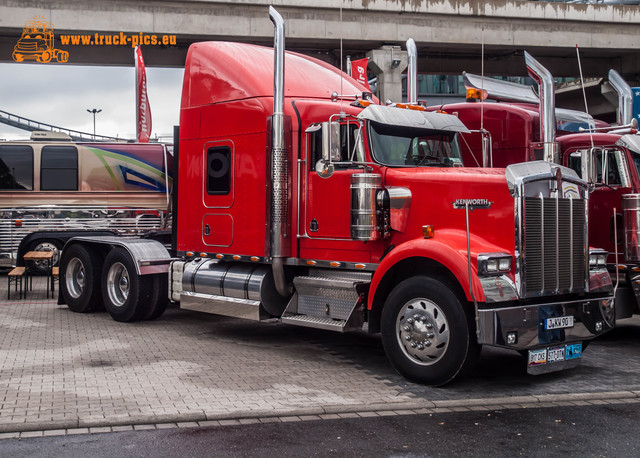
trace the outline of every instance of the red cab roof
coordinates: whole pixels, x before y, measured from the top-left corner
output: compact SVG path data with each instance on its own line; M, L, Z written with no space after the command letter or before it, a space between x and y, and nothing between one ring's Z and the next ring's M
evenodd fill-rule
M182 109L229 101L257 97L273 97L273 87L274 56L272 48L242 43L224 42L200 42L190 46L186 60L182 98ZM367 90L364 86L331 65L315 58L292 52L285 52L285 97L330 98L333 91L347 95L358 95Z

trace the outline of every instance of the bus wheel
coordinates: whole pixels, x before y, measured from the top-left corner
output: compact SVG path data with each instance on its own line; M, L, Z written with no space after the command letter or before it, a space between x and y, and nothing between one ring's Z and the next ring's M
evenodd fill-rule
M57 240L38 240L30 244L27 251L53 251L54 253L51 263L52 267L58 265L58 263L62 246ZM38 275L43 275L48 273L48 263L45 261L26 261L30 264L29 267L30 272L34 272Z
M97 286L100 277L101 269L100 257L92 250L77 244L74 244L66 250L61 262L60 275L60 293L70 310L80 313L86 313L100 308L102 304L100 290Z
M393 289L383 307L381 328L383 345L388 358L396 370L409 380L434 386L444 385L466 370L478 354L468 318L458 298L445 284L434 278L422 276L416 276L403 281Z
M145 320L154 320L161 316L166 309L168 301L168 279L166 274L157 274L155 275L151 275L151 283L150 298L147 309L143 318Z
M115 248L106 257L103 265L102 280L102 295L105 307L114 320L124 322L136 321L144 317L150 297L151 279L147 276L138 276L133 261L127 252L121 248Z

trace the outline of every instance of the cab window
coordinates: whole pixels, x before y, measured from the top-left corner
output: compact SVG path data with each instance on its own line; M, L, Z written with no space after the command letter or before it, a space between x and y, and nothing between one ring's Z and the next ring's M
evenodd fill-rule
M0 190L33 190L33 150L30 146L24 145L2 145L0 148Z

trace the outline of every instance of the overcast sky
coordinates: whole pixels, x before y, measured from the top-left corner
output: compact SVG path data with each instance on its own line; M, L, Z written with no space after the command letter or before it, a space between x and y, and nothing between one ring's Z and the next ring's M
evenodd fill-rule
M0 110L38 121L89 133L93 133L93 115L85 110L94 108L103 110L96 117L96 134L132 139L135 135L135 84L134 67L110 67L44 64L6 63L0 65L1 84L0 89ZM179 109L183 70L174 68L147 68L148 93L152 116L152 136L168 136L159 140L169 141L173 128L179 121ZM0 123L0 139L27 139L30 133Z

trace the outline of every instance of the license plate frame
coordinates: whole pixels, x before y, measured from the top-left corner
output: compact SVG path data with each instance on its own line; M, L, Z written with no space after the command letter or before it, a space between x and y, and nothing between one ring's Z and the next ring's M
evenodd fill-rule
M571 328L574 326L575 321L573 315L565 315L563 316L546 318L544 321L544 330L551 330Z
M527 366L530 368L540 366L551 365L564 362L581 359L582 355L582 343L577 343L551 346L542 348L528 350L528 362Z

